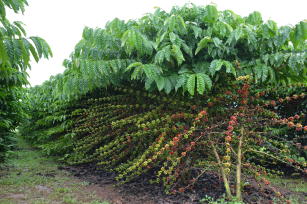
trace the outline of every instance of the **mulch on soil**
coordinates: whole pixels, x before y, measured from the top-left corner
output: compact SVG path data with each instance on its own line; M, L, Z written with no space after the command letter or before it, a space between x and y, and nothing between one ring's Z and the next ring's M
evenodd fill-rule
M117 183L115 179L115 174L111 172L107 172L98 168L95 164L86 164L88 165L70 166L61 166L59 169L65 170L71 173L72 175L96 185L106 187L111 187L120 197L115 200L111 197L108 198L110 202L121 204L189 204L207 203L200 201L206 196L216 199L222 197L225 192L221 178L215 172L209 172L202 175L196 183L193 189L180 194L168 195L165 194L162 186L156 184L152 184L148 181L153 178L153 175L148 174L140 177L128 183L119 186L115 186ZM277 196L271 187L263 185L256 181L251 179L247 179L249 184L244 187L243 197L245 203L265 204L269 204L273 203L273 198ZM289 196L294 193L288 190L275 187L275 191L279 191L282 195ZM307 194L297 193L297 196L304 198Z

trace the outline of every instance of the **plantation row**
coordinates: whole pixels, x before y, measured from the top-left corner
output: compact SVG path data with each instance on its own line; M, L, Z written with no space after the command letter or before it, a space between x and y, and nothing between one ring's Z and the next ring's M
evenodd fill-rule
M27 72L30 67L30 59L33 58L37 63L42 57L47 58L52 55L51 49L46 42L42 38L34 36L27 36L23 23L19 21L9 21L6 16L7 10L11 10L16 13L23 13L27 4L26 0L5 0L0 2L0 164L5 160L7 152L11 149L15 140L15 135L14 131L19 124L25 119L25 114L23 108L23 104L20 100L24 97L25 91L24 86L28 84L28 76Z
M253 176L268 186L269 182L264 176L268 174L289 175L296 172L302 175L306 174L306 134L307 130L306 121L306 87L297 87L288 89L289 93L285 94L284 89L253 92L248 84L238 80L233 87L233 91L225 89L223 94L210 98L209 103L207 97L200 97L196 99L187 99L183 97L174 97L170 98L163 94L148 93L135 87L129 88L113 88L105 92L97 91L80 100L76 103L71 103L48 114L34 103L31 110L37 118L25 125L24 134L32 136L31 140L48 154L61 156L63 160L72 165L94 163L103 169L116 172L119 183L125 183L144 174L155 175L152 182L162 183L167 193L183 192L192 188L205 171L219 170L224 175L225 183L233 182L235 169L239 161L244 175ZM237 156L239 150L242 155L242 161Z
M214 5L203 6L187 5L182 7L175 7L168 13L160 9L137 20L122 21L118 19L108 22L103 29L85 28L81 40L76 46L69 59L64 61L65 72L51 78L42 85L28 89L23 98L23 109L27 115L19 129L26 139L49 155L58 155L64 161L72 165L93 163L105 170L115 172L118 183L125 183L144 175L150 176L152 182L161 184L167 193L180 193L193 189L205 172L215 172L222 177L227 197L242 200L243 179L254 178L266 185L270 183L264 176L268 174L287 175L293 174L306 175L306 109L307 105L306 94L307 75L306 60L307 24L304 20L293 27L287 26L278 27L276 23L271 20L264 22L259 12L254 12L246 17L242 17L229 10L218 11ZM273 189L276 195L283 199L283 195Z

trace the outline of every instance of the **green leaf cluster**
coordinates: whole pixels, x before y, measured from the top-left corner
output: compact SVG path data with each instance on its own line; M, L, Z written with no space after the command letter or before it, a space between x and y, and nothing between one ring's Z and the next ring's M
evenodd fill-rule
M64 61L65 71L62 76L57 76L59 80L57 93L65 99L76 99L96 89L135 83L149 91L160 91L170 94L179 94L198 95L207 94L216 87L229 85L238 76L251 75L255 84L269 85L289 84L299 82L306 82L307 71L306 64L306 21L301 21L295 27L287 26L278 27L274 21L270 20L265 22L259 12L254 12L244 18L229 10L219 11L214 5L200 6L188 4L182 7L174 7L169 13L159 8L153 13L146 14L141 19L124 21L116 18L106 24L105 28L85 28L82 37L69 58Z
M6 17L6 9L12 9L15 13L24 12L25 6L28 4L26 0L4 0L0 2L0 163L5 158L5 153L11 146L13 132L15 129L25 116L22 108L22 104L24 95L24 86L28 84L28 76L27 72L30 67L31 56L36 62L43 57L47 58L52 55L51 49L44 39L35 36L29 37L26 34L23 23L19 21L10 22Z

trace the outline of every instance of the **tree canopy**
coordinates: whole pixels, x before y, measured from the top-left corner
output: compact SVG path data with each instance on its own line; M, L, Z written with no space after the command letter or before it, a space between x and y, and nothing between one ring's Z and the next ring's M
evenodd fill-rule
M27 1L25 0L4 0L0 2L0 162L4 159L5 153L11 145L11 134L25 116L22 107L22 102L21 100L24 96L24 90L23 86L29 84L27 71L30 67L31 56L36 62L43 57L47 58L53 54L52 53L50 48L46 41L39 37L34 36L28 37L26 34L23 23L19 21L10 22L6 16L6 9L12 9L15 13L24 12Z
M69 98L77 98L97 88L105 88L113 85L117 86L126 82L137 83L149 91L161 91L168 94L183 93L203 95L217 86L227 86L228 82L240 76L251 75L255 84L286 84L298 82L306 82L306 52L307 24L304 20L293 26L284 26L278 27L276 22L269 20L265 22L259 12L254 12L246 17L242 17L229 10L218 11L216 7L211 5L204 7L191 4L183 7L175 7L168 13L159 8L153 13L148 14L137 20L124 21L119 19L115 19L107 23L104 28L84 28L82 38L75 48L69 59L65 60L64 65L67 69L63 75L58 76L58 96Z

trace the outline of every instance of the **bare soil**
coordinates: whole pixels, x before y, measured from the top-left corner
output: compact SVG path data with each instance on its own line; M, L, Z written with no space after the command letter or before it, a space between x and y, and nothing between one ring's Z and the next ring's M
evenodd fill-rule
M131 203L136 204L186 204L207 203L206 201L200 202L204 197L208 196L214 199L222 197L225 192L221 178L216 173L210 172L203 175L193 189L184 193L172 195L166 195L163 191L163 187L155 184L150 184L149 181L153 175L148 174L130 182L116 187L115 174L101 170L96 166L92 164L87 165L71 166L63 166L59 168L68 171L74 176L87 181L96 186L100 187L99 195L103 195L109 201L112 203L120 203L127 204ZM278 203L285 203L288 198L293 196L297 198L298 203L306 203L307 192L294 192L278 186L267 186L252 179L245 179L249 183L244 186L244 191L243 195L245 203L265 204ZM280 192L284 199L279 200L279 199L275 192ZM307 181L305 177L304 181Z

